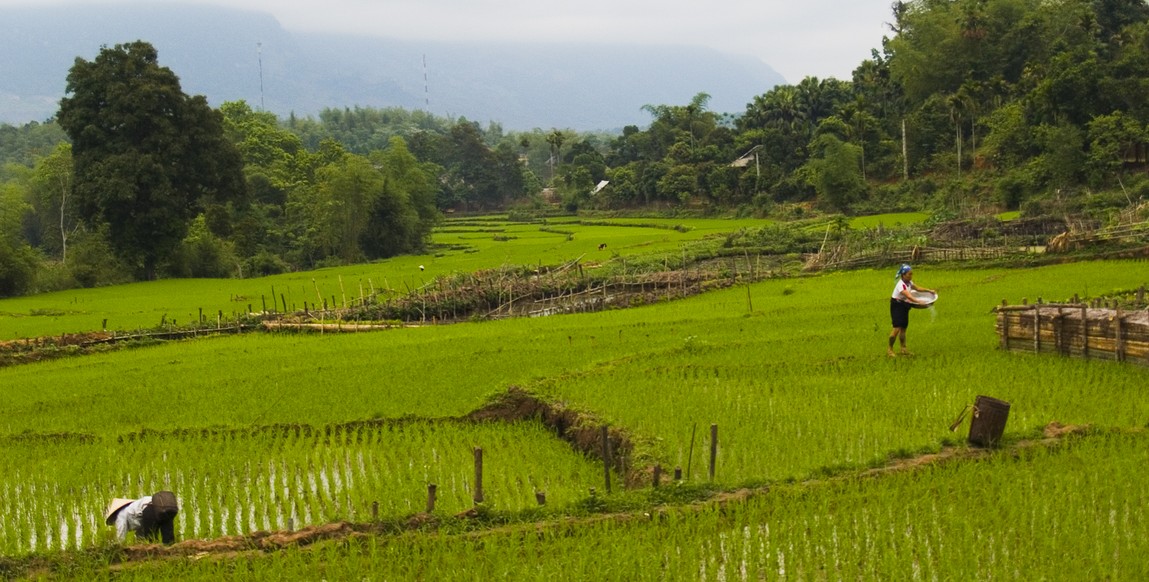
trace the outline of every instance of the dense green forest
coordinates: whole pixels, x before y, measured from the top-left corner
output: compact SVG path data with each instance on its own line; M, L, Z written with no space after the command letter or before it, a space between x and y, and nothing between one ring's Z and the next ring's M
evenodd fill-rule
M444 212L512 211L525 216L548 211L633 210L787 216L817 212L856 214L921 209L943 217L973 216L1013 209L1028 215L1092 215L1137 205L1147 198L1146 143L1149 138L1149 5L1140 0L919 0L893 3L889 37L856 67L851 80L812 78L767 90L736 115L712 112L705 91L682 105L648 104L649 126L627 126L620 134L582 133L553 128L520 132L403 109L328 109L313 118L281 118L236 101L212 110L203 98L184 95L176 76L145 41L105 48L92 63L77 58L57 119L20 127L0 126L0 296L157 277L244 277L426 251L431 229Z

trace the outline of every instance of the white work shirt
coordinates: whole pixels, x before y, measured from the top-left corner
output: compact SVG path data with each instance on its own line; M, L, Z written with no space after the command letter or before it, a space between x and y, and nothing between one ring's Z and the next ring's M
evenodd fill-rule
M142 515L143 511L151 502L151 496L144 496L134 501L117 512L115 522L116 532L118 539L122 541L126 539L127 531L133 531L138 532L142 522Z
M909 291L915 288L912 282L908 283L899 278L892 293L892 298L904 301L908 301L903 294L903 290Z

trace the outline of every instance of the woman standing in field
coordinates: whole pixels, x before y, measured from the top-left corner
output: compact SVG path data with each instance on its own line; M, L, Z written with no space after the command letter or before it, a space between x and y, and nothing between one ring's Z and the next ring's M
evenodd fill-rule
M895 356L893 349L895 339L900 340L901 354L910 355L906 348L906 331L909 321L909 312L914 304L923 305L927 304L912 296L914 291L936 294L934 290L920 287L915 285L912 280L913 275L912 268L909 264L903 264L897 272L897 281L890 300L890 311L893 329L890 334L888 342L888 356Z

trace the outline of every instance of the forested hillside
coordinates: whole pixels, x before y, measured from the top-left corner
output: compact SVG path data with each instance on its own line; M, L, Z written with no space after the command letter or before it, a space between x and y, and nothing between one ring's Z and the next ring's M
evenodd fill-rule
M124 154L85 150L88 166L79 163L83 124L69 127L70 146L51 123L3 128L3 211L0 215L0 293L9 294L154 276L243 276L373 259L424 249L438 213L513 209L520 216L553 211L607 210L734 213L791 217L815 212L861 214L880 211L925 210L938 218L975 217L1013 209L1030 216L1083 216L1102 222L1121 209L1146 219L1145 147L1149 114L1149 5L1135 0L922 0L894 3L890 35L846 80L808 78L761 93L737 116L712 112L705 91L683 104L648 104L649 126L629 126L616 136L552 128L522 132L400 109L330 108L316 117L281 117L232 101L198 119L218 118L222 141L234 147L241 163L225 177L226 163L208 161L200 176L216 186L190 188L172 210L154 217L174 243L169 251L152 256L120 237L107 209L90 200L111 187L125 194L118 202L146 200L135 194L172 185L150 165L126 164ZM130 101L124 103L146 121L168 114ZM131 140L144 144L155 123L142 123ZM177 143L204 122L167 135ZM115 46L108 58L133 59L132 52ZM164 71L160 56L139 66ZM70 99L80 98L84 88L69 84ZM166 91L183 92L164 74Z

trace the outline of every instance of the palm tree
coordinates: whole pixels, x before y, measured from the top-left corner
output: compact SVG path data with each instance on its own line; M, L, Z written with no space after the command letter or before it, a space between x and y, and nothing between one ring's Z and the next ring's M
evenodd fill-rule
M559 160L558 156L561 151L561 147L566 138L559 129L554 129L546 138L547 143L551 146L550 150L551 154L549 162L550 164L550 178L553 184L555 171L555 167Z
M790 85L782 85L774 88L763 96L756 97L754 101L754 109L759 112L761 125L777 127L787 131L796 131L804 125L804 113L799 105L799 95L797 87Z
M695 151L695 137L694 133L696 116L702 113L706 112L708 103L711 97L708 93L700 92L693 97L690 103L685 107L685 111L691 140L691 150Z

